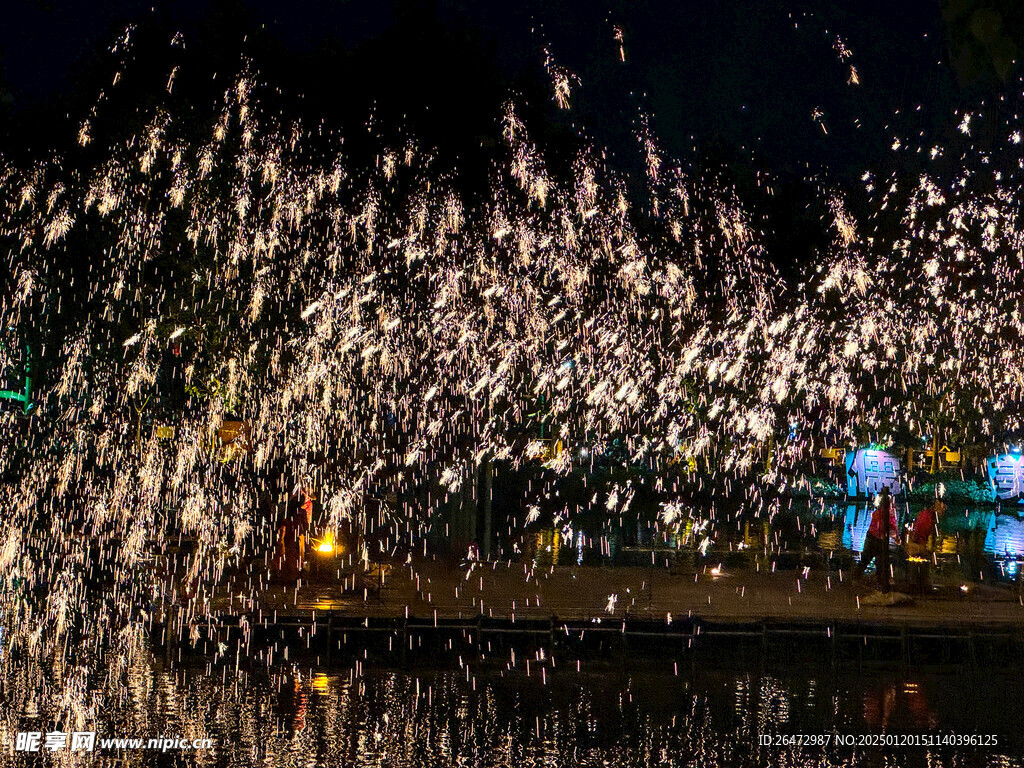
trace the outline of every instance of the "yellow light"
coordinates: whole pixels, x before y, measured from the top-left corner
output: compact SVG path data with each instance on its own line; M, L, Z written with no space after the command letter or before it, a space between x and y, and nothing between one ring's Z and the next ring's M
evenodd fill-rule
M319 693L326 692L329 688L329 679L324 673L317 673L312 680L312 686L313 690Z
M324 541L317 546L317 551L323 553L329 553L333 551L333 546L330 542Z

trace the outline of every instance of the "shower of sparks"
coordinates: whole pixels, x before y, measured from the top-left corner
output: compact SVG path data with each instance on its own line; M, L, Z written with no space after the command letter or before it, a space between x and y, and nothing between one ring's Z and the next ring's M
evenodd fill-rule
M91 664L106 663L111 687L145 645L145 629L171 599L183 600L180 634L197 638L229 562L274 550L273 508L291 491L314 490L325 512L320 548L335 549L334 532L349 524L366 534L361 560L422 551L440 504L463 489L483 464L537 465L564 476L617 443L630 461L673 473L672 489L707 476L754 504L824 440L844 445L864 429L925 435L938 420L982 440L1019 429L1024 373L1022 237L1013 174L993 182L991 156L967 153L954 180L922 175L915 184L864 176L878 215L858 222L837 196L829 204L834 241L802 282L785 285L768 262L762 236L733 190L687 172L659 148L645 122L638 136L648 188L639 196L583 137L569 172L553 171L512 102L503 114L504 161L493 169L487 199L465 197L430 148L380 137L378 160L364 167L345 157L340 136L277 121L260 107L256 74L243 68L203 130L171 108L178 67L171 69L141 131L112 139L101 130L102 100L78 131L79 154L22 167L0 160L0 233L11 275L2 301L0 370L21 370L24 345L35 345L48 370L31 421L3 412L0 497L6 534L0 547L2 649L58 665L50 693L70 731L96 717ZM153 566L183 535L197 544L172 579ZM568 110L576 77L547 58L556 104ZM637 491L625 480L601 499L609 517L628 511ZM243 418L249 429L243 450L216 448L220 427ZM665 489L660 524L677 529L688 515L678 497ZM539 493L523 500L517 533L554 504ZM257 577L236 588L243 603L266 584ZM554 518L572 541L573 521L564 510ZM1011 126L1005 152L1019 152L1020 132ZM695 527L702 553L712 545L711 532ZM959 130L970 136L972 114L964 114ZM619 595L609 594L605 610L614 614Z

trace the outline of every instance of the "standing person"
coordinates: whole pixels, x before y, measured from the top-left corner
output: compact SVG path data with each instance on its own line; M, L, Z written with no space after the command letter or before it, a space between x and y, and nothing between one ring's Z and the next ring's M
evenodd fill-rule
M300 487L285 500L286 509L284 518L279 525L277 550L276 569L281 581L293 585L300 577L305 557L305 544L311 521L313 497L305 489Z
M875 561L879 590L884 594L888 594L890 590L889 577L889 538L894 537L898 545L900 539L895 516L895 506L888 486L883 486L866 536L861 559L854 572L854 578L860 578L871 561Z
M922 593L928 591L929 585L929 563L928 556L934 548L934 542L938 540L938 524L947 506L942 501L937 499L934 503L920 512L916 519L910 532L906 546L907 554L912 558L916 558L912 571L916 571L916 587Z
M946 506L941 500L936 500L933 504L921 511L915 521L909 537L908 548L914 550L911 554L926 553L930 548L929 543L937 538L938 524L944 513Z

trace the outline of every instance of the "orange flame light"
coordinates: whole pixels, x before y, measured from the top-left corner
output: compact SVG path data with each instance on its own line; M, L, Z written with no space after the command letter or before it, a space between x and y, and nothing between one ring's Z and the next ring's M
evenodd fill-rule
M317 544L316 551L322 554L330 554L334 552L335 548L334 535L327 533Z

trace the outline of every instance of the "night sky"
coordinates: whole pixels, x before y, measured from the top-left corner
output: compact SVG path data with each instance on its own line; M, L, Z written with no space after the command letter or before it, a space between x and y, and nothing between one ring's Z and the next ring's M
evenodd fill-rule
M1015 63L1023 16L1016 3L973 0L796 3L785 0L738 0L731 2L544 0L493 3L444 0L342 0L336 2L248 0L184 0L167 4L121 0L100 3L51 0L9 0L0 34L0 82L4 110L11 118L7 141L15 144L41 135L34 122L54 131L55 114L69 115L75 125L95 97L108 48L128 22L155 30L154 39L180 29L187 45L229 68L243 49L266 79L320 107L345 102L364 116L375 101L385 120L390 113L415 123L415 106L433 107L439 135L456 123L471 137L497 122L496 104L527 82L543 80L544 48L581 78L569 120L617 154L626 153L641 113L649 114L658 139L676 157L711 154L733 164L746 162L785 177L825 176L847 186L866 168L881 162L894 136L925 136L924 141L941 144L956 133L957 110L990 107L1000 94L1021 91ZM620 62L614 27L623 29L627 62ZM859 85L849 84L850 67L856 67Z

